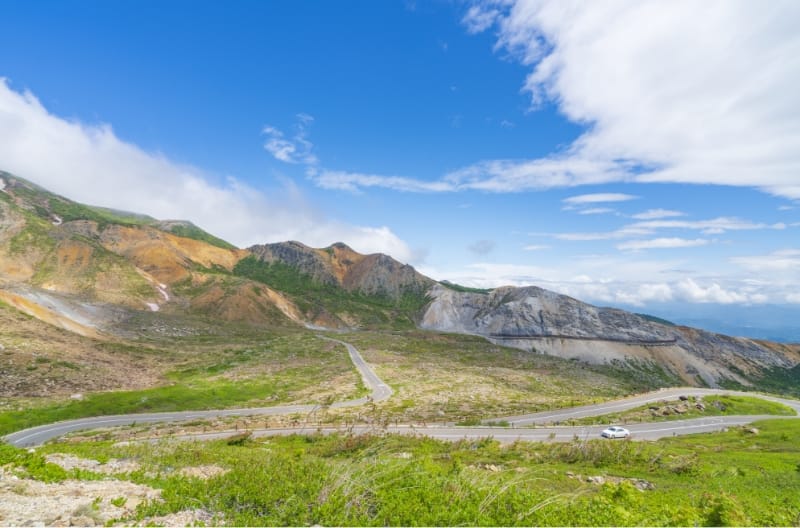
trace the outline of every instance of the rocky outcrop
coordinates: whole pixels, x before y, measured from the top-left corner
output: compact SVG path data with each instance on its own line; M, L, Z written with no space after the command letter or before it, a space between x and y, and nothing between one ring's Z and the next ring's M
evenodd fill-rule
M572 298L536 287L515 288L511 287L498 288L487 293L473 293L456 291L442 285L436 285L428 294L433 298L420 324L424 328L475 334L503 338L551 337L573 339L597 339L635 343L654 343L667 344L675 342L675 335L666 326L651 322L637 315L622 310L595 307Z
M411 265L403 264L384 254L361 255L340 241L326 248L312 248L296 241L287 242L252 246L247 250L263 262L270 264L278 263L289 266L319 283L339 286L348 291L397 299L408 293L422 294L436 282L420 274Z
M800 354L796 349L764 344L748 339L730 337L700 330L657 323L635 314L621 310L593 306L569 297L536 287L517 288L502 287L483 294L457 291L444 285L437 285L428 292L432 300L422 316L420 326L427 329L484 336L500 344L530 351L595 363L642 363L655 365L684 382L691 384L702 383L713 386L726 379L749 385L746 374L755 374L766 368L790 368L800 362Z

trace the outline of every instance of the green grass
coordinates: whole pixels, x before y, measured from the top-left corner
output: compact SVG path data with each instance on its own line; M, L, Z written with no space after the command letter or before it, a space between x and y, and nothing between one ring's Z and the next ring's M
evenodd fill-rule
M224 249L236 249L236 246L216 237L194 225L189 223L182 223L169 226L165 230L175 235L208 243L209 244Z
M728 395L718 396L707 396L697 399L691 396L687 404L686 412L664 415L662 411L671 407L679 407L683 402L677 401L671 401L664 404L655 403L639 407L622 412L571 420L564 424L583 425L617 423L633 423L677 420L702 417L737 415L761 415L796 416L796 411L785 405L755 397ZM701 410L696 407L696 402L702 402L706 409ZM651 410L651 407L658 407L658 410Z
M395 390L395 396L380 406L381 411L392 420L408 421L476 423L488 419L599 402L633 393L642 382L630 382L614 369L586 364L496 345L480 337L415 330L392 332L354 332L338 337L355 345L380 376Z
M296 304L311 320L327 312L342 317L357 319L361 325L370 328L393 329L410 329L415 327L416 317L429 300L423 291L410 291L403 294L401 298L395 299L381 295L369 295L348 291L336 284L326 283L314 280L309 276L300 272L296 268L280 262L266 263L253 256L248 256L237 263L233 271L235 275L263 283L278 291L288 294Z
M464 286L454 283L445 280L438 283L451 290L464 293L468 293L487 294L491 292L491 289L486 289L476 288Z
M145 360L160 359L172 365L172 370L165 375L171 384L142 390L105 392L86 395L83 400L44 405L24 410L0 413L0 435L46 423L90 416L277 405L284 402L321 403L335 398L343 400L362 396L367 392L354 368L344 347L322 340L307 332L261 334L259 341L246 345L221 347L212 340L211 344L194 343L180 352L159 348L110 343L103 345L107 350ZM338 383L345 384L339 390Z
M671 438L656 442L575 441L561 444L519 443L504 447L489 439L449 443L419 437L383 436L299 436L241 441L136 443L127 445L106 443L58 444L45 447L45 452L60 451L97 459L119 458L139 460L141 467L130 479L162 489L163 500L140 505L132 521L199 507L215 514L217 522L229 525L476 526L647 526L796 525L800 508L800 443L800 420L772 420L754 424L762 431L756 436L737 428L727 432ZM178 469L209 464L219 465L228 471L207 481L181 476ZM652 489L640 491L629 478L651 483ZM589 476L603 476L607 483L597 486L586 481Z
M668 326L677 326L673 322L659 317L648 314L642 313L638 313L634 314L649 321Z

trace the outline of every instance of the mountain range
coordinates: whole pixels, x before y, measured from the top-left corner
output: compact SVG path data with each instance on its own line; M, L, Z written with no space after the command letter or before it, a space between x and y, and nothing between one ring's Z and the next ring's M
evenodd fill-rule
M325 248L313 248L296 241L258 245L242 250L185 221L155 219L144 215L79 204L14 175L0 171L0 301L39 320L96 340L133 337L157 333L180 337L200 325L207 332L229 324L259 327L301 326L341 330L373 329L391 331L412 329L471 334L533 354L545 354L629 370L635 375L657 376L668 382L705 386L759 386L773 378L796 380L800 366L800 346L726 336L623 310L598 307L537 287L478 290L432 279L384 254L362 255L341 242Z

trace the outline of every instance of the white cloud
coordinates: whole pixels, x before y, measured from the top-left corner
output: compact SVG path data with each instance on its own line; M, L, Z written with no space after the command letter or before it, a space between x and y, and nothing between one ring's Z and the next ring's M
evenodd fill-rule
M749 280L738 273L700 275L697 271L687 270L685 262L672 257L657 259L637 259L630 255L586 255L566 259L553 266L478 262L459 269L444 270L425 267L420 271L439 280L447 280L473 287L492 288L506 285L521 286L535 285L594 304L622 304L638 306L664 302L742 304L785 303L798 298L797 281L774 280L772 275Z
M638 198L638 196L620 193L593 193L574 196L562 200L563 203L570 206L576 206L589 204L606 203L630 201Z
M703 246L708 244L710 240L704 239L698 239L668 238L658 238L647 240L635 240L622 243L617 245L617 249L624 251L636 251L648 249L663 249L682 248Z
M643 221L631 224L631 227L654 230L659 229L679 229L698 230L705 234L719 234L729 231L770 229L781 230L786 228L786 224L780 223L772 224L758 223L733 217L719 217L714 219L697 221L671 220L657 220Z
M286 163L311 165L315 165L319 162L313 152L313 145L307 138L307 128L315 119L311 116L304 113L296 114L297 122L295 125L295 134L288 140L282 131L273 126L269 125L265 126L262 131L268 138L263 147L278 160Z
M800 250L794 249L778 250L768 255L741 257L735 257L731 259L732 262L749 270L759 272L793 272L800 280Z
M550 246L546 245L527 245L522 248L522 249L526 251L538 251L545 250L550 248Z
M464 20L470 33L497 27L497 46L532 68L525 84L534 106L545 100L554 101L570 121L587 125L587 130L560 158L547 158L552 174L564 173L564 167L580 162L596 164L598 171L566 178L537 174L525 178L531 188L543 180L559 185L574 185L606 181L670 182L748 186L789 198L800 198L800 185L797 176L800 165L800 111L796 94L800 79L800 34L795 30L800 16L800 3L790 0L770 2L769 8L746 0L718 0L699 3L690 0L594 2L517 0L505 6L492 0L473 4ZM505 163L502 171L487 171L493 162L482 162L467 170L486 187L540 160Z
M410 192L440 192L453 190L453 185L439 181L429 182L401 177L396 177L328 170L323 169L319 171L315 170L309 171L308 175L322 188L342 190L353 192L357 192L362 188L369 188L373 187L388 188L399 191Z
M584 215L590 215L609 214L616 213L616 209L602 207L600 208L591 208L579 210L577 214Z
M785 300L787 303L796 304L800 304L800 293L791 293L786 295Z
M500 15L500 10L493 8L489 8L478 6L471 6L462 19L462 23L466 26L468 32L474 34L482 32L492 26Z
M242 247L253 244L294 239L316 246L324 246L342 240L361 252L385 252L405 261L413 256L408 246L386 227L353 226L325 217L308 204L298 190L288 181L280 190L268 195L231 177L219 185L200 169L171 161L162 155L151 153L118 138L109 125L90 125L63 119L49 113L30 92L17 93L0 79L0 168L33 181L55 192L81 202L147 214L159 218L178 218L190 220L210 232ZM308 123L307 117L299 117L301 123Z
M722 234L728 231L757 230L767 229L778 230L786 229L788 225L781 223L769 224L759 223L732 217L719 217L715 219L695 221L675 220L653 220L634 222L614 231L587 233L559 233L551 234L555 239L574 241L591 241L620 239L651 235L659 230L670 229L695 230L707 235L714 234Z
M659 209L651 209L631 216L636 219L643 220L652 220L665 218L686 216L686 214L682 212L673 210Z
M751 303L757 300L763 302L764 296L755 296L740 292L725 289L715 282L705 287L699 285L696 281L691 278L686 278L678 283L676 286L677 293L684 299L690 302L703 303L734 304L732 303Z

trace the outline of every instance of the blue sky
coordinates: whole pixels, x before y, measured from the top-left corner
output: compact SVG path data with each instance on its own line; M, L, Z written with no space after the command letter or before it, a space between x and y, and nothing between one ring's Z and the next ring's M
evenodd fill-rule
M376 2L132 2L3 2L0 52L0 167L84 202L144 212L162 218L185 218L239 245L294 239L319 247L341 240L364 252L384 251L432 276L477 286L538 284L594 303L640 307L708 303L742 307L771 304L800 308L800 104L795 91L800 82L800 5L790 1L758 6L751 2L554 2L489 0L473 2L418 1Z

